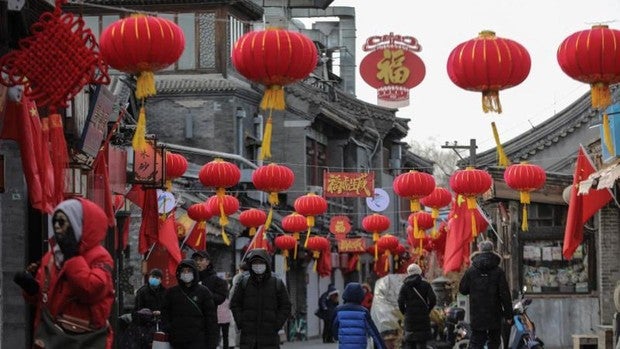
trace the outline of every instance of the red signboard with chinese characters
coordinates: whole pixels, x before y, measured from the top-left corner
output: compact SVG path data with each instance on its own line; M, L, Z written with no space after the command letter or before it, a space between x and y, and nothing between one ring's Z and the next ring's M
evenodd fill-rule
M331 233L335 235L336 240L341 240L346 238L346 234L351 231L351 226L349 218L346 216L333 216L330 221L329 229Z
M409 106L409 90L421 83L425 76L425 65L415 53L421 51L421 46L414 37L391 33L387 35L373 36L367 39L362 49L370 53L365 56L360 65L360 74L366 83L377 89L378 105L393 108Z
M355 239L344 239L337 242L338 246L338 253L364 253L366 250L366 246L365 242L363 238L357 238Z
M323 192L325 197L369 197L374 195L374 172L363 173L347 172L324 172L324 185Z

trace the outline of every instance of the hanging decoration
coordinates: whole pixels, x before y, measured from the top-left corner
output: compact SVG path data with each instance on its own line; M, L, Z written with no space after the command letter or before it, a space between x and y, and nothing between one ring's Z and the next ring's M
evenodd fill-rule
M313 269L316 273L317 269L318 259L320 258L321 254L330 252L330 243L328 239L324 237L320 236L312 236L307 239L305 248L312 251L312 257L315 261Z
M117 70L137 76L135 95L141 102L136 130L132 143L134 149L138 151L145 150L146 142L144 138L146 131L146 120L145 99L156 94L154 72L164 69L178 61L185 49L185 37L182 29L172 21L164 18L140 14L136 14L116 21L105 28L100 37L101 53L106 63Z
M284 270L289 270L288 262L287 262L289 255L289 250L296 248L297 242L293 236L285 234L276 237L274 242L276 247L282 251L284 266Z
M213 216L219 215L220 219L219 221L221 228L221 233L223 241L226 245L230 245L230 240L225 231L225 227L229 222L227 216L233 214L239 210L240 205L238 199L233 196L229 195L217 196L218 195L210 197L207 201L206 200L209 210Z
M249 236L252 237L256 234L256 229L265 223L267 219L267 214L263 211L259 209L254 208L250 208L240 213L239 218L240 223L246 227L250 228L249 232Z
M608 25L598 24L587 30L578 31L565 38L558 48L557 53L557 60L563 72L575 80L589 84L591 88L591 106L603 113L603 127L604 143L610 155L615 153L612 140L608 114L603 111L610 105L612 100L609 86L620 82L620 39L620 30L608 28Z
M364 230L373 234L374 254L374 259L377 260L379 253L377 243L380 237L380 233L389 229L391 223L389 218L384 215L376 213L367 216L362 219L362 226Z
M546 179L546 174L543 168L537 165L536 165L523 162L519 164L514 164L506 168L504 175L504 179L507 185L512 189L519 191L520 197L520 202L522 205L522 218L521 231L528 231L528 212L527 207L530 203L530 192L540 189L544 186Z
M96 39L81 17L62 12L62 6L68 1L64 0L56 0L54 12L44 12L30 28L31 35L20 40L19 48L0 57L0 84L10 87L20 85L24 85L24 93L34 100L38 108L47 107L50 114L42 119L42 124L49 125L49 146L42 151L48 151L52 160L54 180L53 185L53 207L64 199L65 185L64 175L69 163L68 159L69 155L64 134L63 119L59 112L63 108L88 84L109 84L108 67L103 61Z
M221 158L215 158L214 160L203 165L198 174L200 182L206 187L210 187L215 188L217 197L224 197L226 188L227 188L237 185L241 177L241 172L238 166Z
M392 253L396 251L399 244L399 239L394 236L390 234L386 234L381 236L377 242L377 248L385 252L382 253L386 256L388 261L384 266L386 273L389 269L389 258L392 254Z
M434 228L435 222L432 216L432 214L424 211L418 211L420 212L415 212L409 215L408 222L412 229L413 238L418 239L422 239L426 236L425 231L429 229ZM422 240L420 240L420 248L422 248Z
M421 198L420 202L423 206L431 208L431 214L433 221L433 227L431 235L435 236L436 232L435 223L439 215L439 209L447 206L451 203L452 195L448 189L441 187L436 187L428 196Z
M185 244L197 250L206 250L206 225L208 220L212 218L213 215L205 201L201 203L197 203L190 206L187 211L189 218L197 222L196 223L185 242Z
M170 152L166 152L166 163L165 167L166 185L167 190L170 191L172 187L172 180L180 177L185 173L188 167L188 163L186 158L183 155Z
M288 232L293 234L296 244L294 248L294 259L298 258L297 257L297 240L298 242L300 237L299 233L308 230L308 225L306 217L303 216L296 212L294 212L286 216L281 220L282 229Z
M265 85L265 92L260 105L261 109L270 111L265 127L262 146L259 159L267 159L271 157L272 116L273 110L285 110L284 86L298 81L305 78L315 69L318 59L318 52L315 45L311 39L301 33L280 28L268 28L264 30L249 32L242 36L235 42L232 52L232 63L239 73L248 79Z
M289 189L294 184L294 174L292 170L284 165L280 165L275 163L261 166L255 169L252 174L252 181L256 189L269 193L268 200L270 208L265 224L265 229L268 229L271 223L273 215L273 208L279 204L278 194Z
M398 175L393 182L393 188L396 194L401 197L406 198L410 200L410 212L416 212L420 210L420 199L431 194L435 187L435 181L432 175L422 172L411 170L411 171Z
M296 212L304 216L306 216L308 228L304 245L304 247L307 247L308 241L312 227L314 227L315 223L315 216L317 215L324 214L327 210L327 202L324 198L313 193L309 193L299 197L294 201L294 207Z
M491 188L493 181L492 177L487 171L476 169L472 167L468 167L464 170L456 170L451 176L449 180L450 187L455 193L463 196L466 200L468 210L471 212L471 220L472 236L475 237L478 233L474 211L477 211L477 204L476 197L483 194Z

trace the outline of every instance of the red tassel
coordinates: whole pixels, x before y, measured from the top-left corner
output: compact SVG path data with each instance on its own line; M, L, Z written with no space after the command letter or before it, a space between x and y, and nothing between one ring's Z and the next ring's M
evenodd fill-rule
M49 116L50 142L50 153L54 169L54 189L55 197L58 203L64 199L64 185L65 187L64 174L65 170L68 166L68 151L64 133L64 129L61 115L54 113Z

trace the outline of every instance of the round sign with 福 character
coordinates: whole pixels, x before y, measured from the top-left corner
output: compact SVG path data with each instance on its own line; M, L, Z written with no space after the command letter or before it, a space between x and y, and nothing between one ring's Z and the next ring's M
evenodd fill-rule
M349 218L346 216L341 215L337 216L333 216L330 221L329 230L335 237L337 241L345 239L347 234L351 231L351 224Z

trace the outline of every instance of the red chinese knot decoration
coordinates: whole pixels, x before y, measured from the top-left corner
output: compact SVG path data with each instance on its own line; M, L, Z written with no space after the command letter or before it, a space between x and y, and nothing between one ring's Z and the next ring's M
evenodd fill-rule
M265 127L260 159L271 157L272 110L285 110L284 86L305 78L315 69L318 59L318 52L315 45L311 39L301 33L279 28L269 28L264 30L250 32L240 37L234 45L232 55L232 63L239 73L250 80L257 82L266 86L265 92L260 107L265 110L271 110Z
M254 236L256 232L256 228L265 223L267 219L267 215L264 211L255 208L251 208L242 212L239 216L239 220L243 226L250 228L249 236Z
M543 168L537 165L525 163L521 163L519 164L514 164L506 168L504 175L504 179L507 185L512 189L519 191L520 195L520 202L523 206L522 211L522 221L521 228L523 232L528 230L527 218L528 216L527 206L530 202L530 192L540 189L545 184L546 178L546 174Z
M460 44L455 47L450 54L447 63L448 75L454 84L465 90L482 92L482 108L485 113L490 112L502 113L502 109L499 98L499 91L505 89L516 86L525 80L529 74L531 66L531 60L528 52L521 44L509 39L497 37L493 31L481 31L478 37Z

